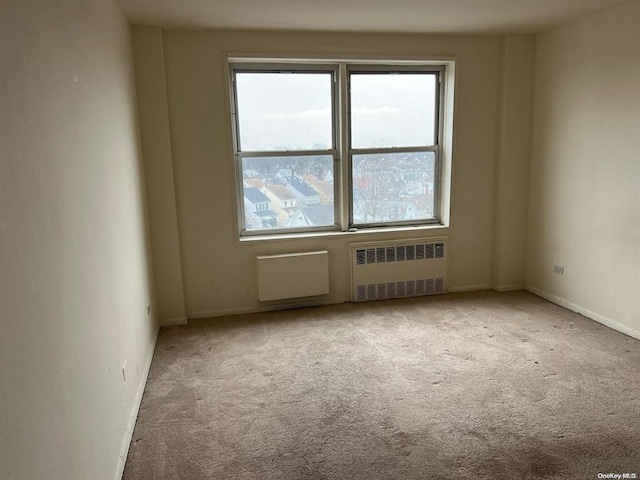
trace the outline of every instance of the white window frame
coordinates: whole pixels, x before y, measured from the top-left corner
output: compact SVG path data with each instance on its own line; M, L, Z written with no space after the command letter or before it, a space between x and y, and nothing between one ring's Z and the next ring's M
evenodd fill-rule
M315 58L286 59L227 56L230 99L232 142L236 183L236 206L239 237L244 238L259 238L286 235L303 236L307 234L364 231L382 231L395 228L414 228L440 226L448 226L449 218L452 128L454 60L355 60L347 59L331 60ZM332 148L324 150L266 151L242 151L240 143L237 92L235 86L235 72L279 72L284 73L303 72L332 73ZM333 157L334 215L335 224L323 226L250 230L245 228L242 159L247 157L296 156L328 155ZM404 72L431 73L436 75L436 99L435 144L415 147L395 147L355 149L351 147L350 89L350 73L388 73L389 74ZM371 153L402 153L433 152L435 156L434 171L434 218L413 220L354 224L353 213L353 194L352 155Z
M443 65L405 65L383 64L378 65L350 63L346 65L348 106L346 114L348 146L347 151L349 179L349 228L378 228L440 224L439 198L441 180L440 173L440 160L442 156L442 136L443 125L441 112L443 107L442 82L445 69ZM435 144L409 147L357 148L353 148L351 140L351 87L350 83L351 75L359 73L375 73L382 74L415 73L432 74L436 75L435 109L434 136ZM355 223L353 216L354 209L353 200L353 156L358 154L401 153L413 153L416 152L433 152L435 157L434 164L434 219L426 219L386 222Z

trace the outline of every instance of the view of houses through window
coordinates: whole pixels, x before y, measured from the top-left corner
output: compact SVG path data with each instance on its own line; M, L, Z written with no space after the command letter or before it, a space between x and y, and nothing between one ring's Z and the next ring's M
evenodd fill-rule
M246 230L254 230L280 228L293 228L334 225L334 197L333 158L329 156L309 156L305 157L249 157L243 159L242 166L245 218Z
M413 153L361 154L353 156L353 221L357 224L386 223L434 218L434 179L435 173L434 156L432 152Z
M245 218L246 229L252 230L334 225L334 185L333 158L324 156L306 157L244 158L242 164ZM354 220L359 223L388 222L433 218L434 212L434 157L430 152L416 154L375 154L355 156L353 164L353 206Z

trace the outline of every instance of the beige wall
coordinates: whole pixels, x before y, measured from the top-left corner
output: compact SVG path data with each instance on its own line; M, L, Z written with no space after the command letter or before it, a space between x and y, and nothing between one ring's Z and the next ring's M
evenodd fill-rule
M494 194L497 151L501 41L498 36L438 36L366 35L299 33L162 31L175 188L187 315L191 317L262 309L267 307L257 301L256 255L326 249L330 252L330 294L325 302L347 302L350 294L348 248L349 242L438 235L448 235L450 239L450 289L489 288L493 283ZM452 211L450 228L381 234L354 234L272 242L246 242L239 244L237 240L233 164L231 152L226 76L223 59L225 53L252 53L360 56L453 56L457 57ZM162 181L151 187L170 196L172 184ZM141 125L152 120L141 111ZM155 55L152 45L146 44L147 51L145 55ZM165 141L160 133L157 141Z
M99 0L51 1L22 0L2 3L0 27L0 263L0 479L73 480L116 479L128 437L157 328L145 309L152 300L147 254L144 197L136 124L136 106L129 27L114 2ZM127 359L126 382L120 368Z
M636 336L640 335L640 31L640 2L635 1L580 20L542 35L538 38L535 83L536 95L530 195L530 217L528 241L527 285L531 290ZM553 264L565 265L564 275L553 274Z
M156 297L160 299L157 314L163 323L175 324L186 322L181 256L173 170L173 165L164 69L164 60L161 29L138 27L133 30L133 43L137 89L140 93L138 104L140 117L146 120L140 123L141 143L144 154L144 164L147 198L148 203L153 207L149 209L149 220L150 234L153 239L152 247L154 271L154 284Z
M494 269L493 288L500 291L524 289L526 269L525 265L527 237L528 189L530 165L531 131L533 95L533 73L535 37L526 35L506 35L502 40L498 162L496 171L495 206Z

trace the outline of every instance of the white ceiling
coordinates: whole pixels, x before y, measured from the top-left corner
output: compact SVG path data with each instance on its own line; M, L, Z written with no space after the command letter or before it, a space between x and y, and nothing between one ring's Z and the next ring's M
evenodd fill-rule
M132 23L138 25L152 25L170 28L278 29L374 32L450 33L536 33L571 20L624 3L630 0L117 0Z

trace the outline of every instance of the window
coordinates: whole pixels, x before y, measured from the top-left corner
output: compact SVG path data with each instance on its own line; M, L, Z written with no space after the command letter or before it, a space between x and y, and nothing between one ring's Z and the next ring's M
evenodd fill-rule
M238 217L241 235L327 231L436 224L442 223L442 194L443 88L447 65L420 64L376 65L369 63L340 62L328 64L310 61L290 63L258 62L230 60L234 151L238 189ZM263 220L268 213L269 222L255 221L258 211ZM252 202L260 194L269 201Z

